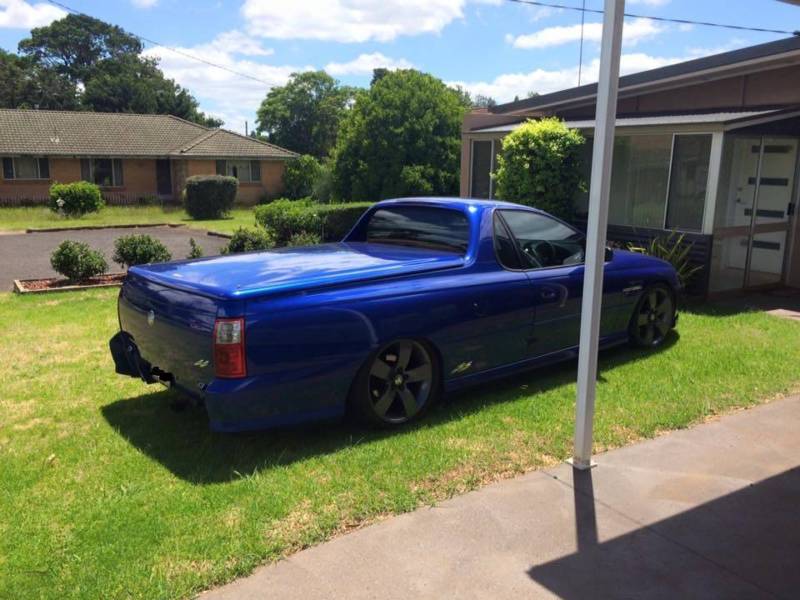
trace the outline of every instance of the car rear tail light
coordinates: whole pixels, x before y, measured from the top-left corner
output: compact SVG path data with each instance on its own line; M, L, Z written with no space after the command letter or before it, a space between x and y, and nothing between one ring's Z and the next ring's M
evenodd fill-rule
M216 319L214 333L214 366L216 376L222 378L240 378L246 376L245 333L244 319L239 318L235 319Z

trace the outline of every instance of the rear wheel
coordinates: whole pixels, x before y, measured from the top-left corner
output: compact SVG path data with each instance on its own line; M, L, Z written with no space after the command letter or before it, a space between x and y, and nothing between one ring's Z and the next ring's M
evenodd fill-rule
M353 404L360 417L369 424L385 427L400 426L421 416L435 400L439 392L439 369L435 357L425 344L411 339L400 339L386 345L373 355L362 368L355 383L353 393Z
M629 328L629 335L632 344L639 347L653 348L662 345L674 324L675 320L675 305L674 296L670 288L662 284L657 284L647 288L642 295L636 306Z

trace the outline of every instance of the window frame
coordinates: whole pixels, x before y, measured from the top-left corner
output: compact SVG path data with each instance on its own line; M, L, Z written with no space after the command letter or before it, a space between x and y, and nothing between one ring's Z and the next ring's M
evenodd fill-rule
M500 218L505 229L513 241L521 268L519 269L513 269L505 266L498 258L495 249L495 255L498 263L506 270L515 272L542 271L557 269L580 267L585 267L585 256L586 236L580 230L565 222L550 215L536 211L517 208L511 208L499 207L494 209L493 214L495 214ZM533 267L525 268L526 262L522 254L519 241L511 229L503 215L503 212L515 212L531 214L555 221L573 231L577 234L584 249L584 262L567 265L558 265ZM493 222L492 232L493 240L493 248L496 244L496 241Z
M668 176L667 178L666 193L662 225L662 229L666 231L676 231L682 233L690 233L695 234L703 232L708 204L710 184L709 183L713 174L711 170L714 138L712 132L673 132L672 135ZM673 169L675 161L676 139L679 136L705 136L710 137L708 161L708 173L703 201L703 211L700 217L700 223L698 229L688 229L681 227L668 228L667 223L669 216L670 194L671 190Z
M49 157L45 156L27 155L21 155L19 156L4 156L3 160L9 160L11 164L11 169L12 177L8 178L5 175L5 169L3 169L3 179L6 181L19 181L26 182L51 181ZM35 160L36 168L36 177L17 177L17 161L23 158ZM47 176L42 178L42 160L47 164Z
M240 184L262 184L262 174L261 161L257 159L249 159L245 158L236 160L226 159L220 159L215 161L215 170L217 175L235 177ZM229 166L233 163L242 163L246 162L248 166L247 170L248 176L246 180L229 173ZM255 170L258 171L258 178L253 179L254 162L257 166ZM221 169L223 173L219 173Z
M488 139L474 138L470 140L469 182L469 197L473 197L473 185L474 163L474 148L476 142L491 142L490 157L489 184L489 195L487 199L491 200L495 199L494 192L494 180L492 176L496 168L496 156L497 158L496 146L498 142L502 143L502 138L497 138L493 137Z
M81 157L81 179L94 184L103 189L124 188L124 172L123 159L104 156ZM95 182L95 166L93 162L97 160L107 160L111 161L111 176L112 180L111 185L102 185ZM84 179L83 160L88 164L88 179ZM117 181L117 175L121 177Z

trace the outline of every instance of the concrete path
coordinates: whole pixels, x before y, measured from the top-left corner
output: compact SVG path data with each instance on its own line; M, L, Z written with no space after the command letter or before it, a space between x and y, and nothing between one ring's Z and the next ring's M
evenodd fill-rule
M800 396L729 415L719 420L601 455L596 469L580 473L562 465L496 484L413 513L393 518L296 554L276 564L258 569L253 575L202 595L203 599L301 598L305 599L512 598L798 598L800 588Z
M67 239L88 243L92 248L100 250L104 253L111 272L118 272L122 270L117 264L112 261L114 241L119 237L132 234L148 234L162 241L170 251L174 259L184 259L190 250L189 239L193 237L203 249L206 255L217 255L221 248L227 244L228 240L220 237L210 236L204 231L182 227L175 228L163 227L80 229L52 232L43 232L0 235L0 292L11 291L14 279L21 279L58 276L50 267L50 255L60 242Z

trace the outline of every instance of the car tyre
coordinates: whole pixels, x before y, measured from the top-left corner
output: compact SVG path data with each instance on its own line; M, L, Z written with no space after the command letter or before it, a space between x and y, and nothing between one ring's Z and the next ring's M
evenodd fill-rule
M675 295L672 289L664 284L654 284L645 289L637 303L629 325L629 338L632 345L641 348L655 348L660 346L664 343L675 323L676 308Z
M361 421L371 426L386 428L400 427L421 417L441 395L441 371L436 354L428 344L414 339L398 339L385 345L371 355L359 372L354 383L351 396L352 408Z

